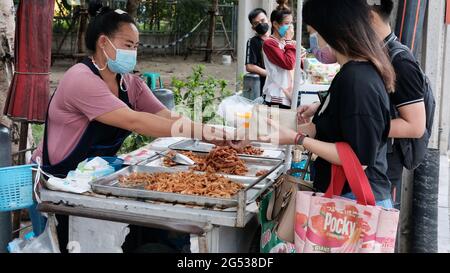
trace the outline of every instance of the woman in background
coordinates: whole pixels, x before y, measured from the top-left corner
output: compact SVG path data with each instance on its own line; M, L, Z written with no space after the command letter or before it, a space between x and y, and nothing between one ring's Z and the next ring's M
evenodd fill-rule
M294 36L293 18L291 10L287 6L287 0L278 0L277 2L279 5L271 14L270 18L272 26L272 35L263 43L263 56L267 74L267 78L263 90L263 95L265 98L265 104L269 106L275 106L284 109L291 109L291 102L293 86L293 71L296 61L296 42L293 40Z

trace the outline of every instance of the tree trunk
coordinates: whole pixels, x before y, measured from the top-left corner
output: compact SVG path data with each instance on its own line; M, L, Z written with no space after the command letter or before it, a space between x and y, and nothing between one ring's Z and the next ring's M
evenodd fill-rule
M137 17L137 11L139 6L140 0L128 0L126 5L127 13L131 16L136 19Z
M211 63L212 61L212 57L214 42L214 38L216 22L216 16L218 13L218 0L212 0L212 5L209 12L210 14L210 22L208 36L207 46L206 50L205 61Z
M81 1L80 13L79 22L77 33L77 45L76 54L75 54L77 62L81 62L83 58L84 58L86 53L85 44L85 37L87 29L88 12L87 9L87 1Z
M14 55L14 44L15 24L14 9L13 0L2 0L0 3L0 72L0 123L6 125L4 126L10 127L11 123L10 120L3 116L3 111L4 109L9 86L13 75L13 65L12 58Z

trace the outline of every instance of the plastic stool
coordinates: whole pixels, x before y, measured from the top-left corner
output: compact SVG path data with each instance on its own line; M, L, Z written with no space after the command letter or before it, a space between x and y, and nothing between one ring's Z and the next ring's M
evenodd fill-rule
M156 82L159 81L160 88L163 88L163 86L161 78L159 73L151 72L147 72L143 73L143 76L146 80L148 86L151 90L155 90L156 88Z

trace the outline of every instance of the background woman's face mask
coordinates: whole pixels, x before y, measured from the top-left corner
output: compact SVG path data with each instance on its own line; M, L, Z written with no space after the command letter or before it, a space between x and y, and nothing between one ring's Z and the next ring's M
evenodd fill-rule
M109 42L116 51L116 56L115 60L113 60L109 57L105 51L104 52L104 53L107 58L107 63L108 67L112 72L122 74L129 73L133 71L136 65L137 61L137 51L135 50L131 50L117 49L107 36L106 38Z
M337 62L337 59L333 51L329 45L327 44L324 48L320 48L319 44L319 40L318 33L316 32L310 35L310 47L312 52L315 56L321 63L328 64L333 64Z
M288 25L284 25L280 26L279 31L278 29L279 34L281 37L285 37L287 31L290 27L291 26L289 23Z

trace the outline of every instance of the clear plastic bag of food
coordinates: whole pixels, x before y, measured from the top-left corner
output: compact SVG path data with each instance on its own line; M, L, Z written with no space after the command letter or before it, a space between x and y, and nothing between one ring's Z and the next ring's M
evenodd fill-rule
M234 95L223 100L219 105L217 112L225 121L228 126L236 128L239 130L242 129L248 129L253 109L256 104L254 101L248 99L238 95Z

